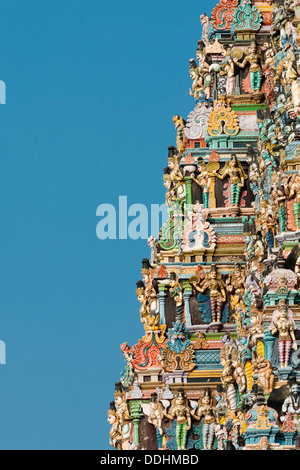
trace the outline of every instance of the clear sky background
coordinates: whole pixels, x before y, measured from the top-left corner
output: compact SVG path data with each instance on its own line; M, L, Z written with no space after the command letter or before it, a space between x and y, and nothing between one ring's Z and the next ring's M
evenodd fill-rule
M167 147L175 144L176 134L171 116L177 113L185 118L194 107L194 100L190 96L189 58L195 57L197 42L201 36L200 13L211 13L214 2L155 0L151 2L111 0L11 0L1 2L0 33L1 78L7 85L7 104L0 107L0 244L0 339L6 342L8 364L0 366L0 449L109 449L107 412L114 390L114 384L125 365L119 344L126 341L132 346L143 334L135 291L136 281L140 279L141 259L151 255L146 240L99 240L96 236L96 207L103 203L117 204L119 195L127 195L129 203L157 204L164 203L163 168L167 163Z

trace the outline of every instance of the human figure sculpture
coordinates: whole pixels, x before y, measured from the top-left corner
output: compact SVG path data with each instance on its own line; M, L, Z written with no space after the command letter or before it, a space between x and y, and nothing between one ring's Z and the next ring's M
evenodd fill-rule
M279 221L279 226L280 232L286 232L286 202L287 196L286 192L285 187L286 180L282 178L279 180L272 184L272 191L270 195L271 206L274 217L276 219Z
M290 354L292 347L296 352L298 348L295 337L294 328L294 324L288 316L288 309L285 300L281 299L278 310L278 318L274 321L272 323L270 327L272 336L278 336L278 350L280 367L284 368L288 367L290 356Z
M169 412L164 411L164 416L171 420L176 420L176 438L177 446L178 450L183 450L186 448L187 440L187 434L191 427L191 415L190 410L187 399L182 388L179 388L175 397L172 401L171 408Z
M300 390L299 385L295 382L291 384L290 388L290 392L289 396L285 399L283 404L282 407L282 413L285 415L290 412L297 427L299 420L300 422Z
M159 307L157 294L152 281L151 272L152 267L150 264L149 259L145 258L142 261L142 268L141 272L145 288L145 295L147 303L147 306L149 314L156 314L158 311Z
M170 274L170 278L169 285L170 285L169 290L170 295L174 300L176 307L176 311L175 322L178 321L183 322L184 318L184 310L183 291L182 287L175 272L171 272Z
M198 165L197 166L199 173L196 178L194 173L191 174L192 179L196 184L202 188L203 192L203 201L204 209L208 208L209 206L209 195L211 180L210 178L211 174L207 169L206 165L203 161L199 161Z
M137 284L136 293L137 297L141 304L140 310L140 318L145 327L145 331L148 328L152 329L158 327L160 323L160 313L153 309L153 305L156 305L156 297L151 296L147 298L146 293L145 286L143 281L138 281Z
M198 41L198 47L196 53L196 57L199 63L198 67L198 71L200 76L202 80L204 94L205 94L206 98L210 98L211 96L211 92L212 76L210 72L209 71L209 65L206 60L206 50L202 41Z
M249 52L246 56L242 62L239 62L237 58L232 59L239 67L244 68L249 62L250 66L250 83L251 89L253 93L258 93L260 92L262 77L261 57L258 52L256 42L252 41L249 48Z
M244 186L247 176L242 167L241 163L237 159L237 158L234 154L230 160L226 162L224 167L218 173L214 173L214 177L215 176L223 180L228 175L230 182L231 206L239 206L239 203L241 190Z
M159 402L157 392L156 394L155 392L151 394L150 401L150 409L151 409L150 413L148 417L148 422L154 426L156 431L158 449L162 449L163 445L163 436L162 421L164 416L162 404Z
M291 178L288 184L288 196L290 200L293 200L293 203L292 208L295 220L295 225L297 230L299 230L300 228L300 174L300 170L298 170L297 173L294 173Z
M226 302L226 294L225 285L221 278L217 274L216 266L212 265L210 272L206 275L204 280L200 284L200 286L197 285L197 281L193 279L192 284L196 290L202 293L208 290L210 294L210 302L212 317L212 322L221 322L221 316L223 303Z
M194 59L190 59L189 68L189 72L190 76L193 80L192 87L189 91L190 96L192 96L196 99L198 99L203 89L203 79L201 75L199 73L197 65Z
M124 388L120 382L115 383L115 393L114 393L116 412L116 417L118 421L119 425L119 429L121 430L122 434L122 442L121 447L123 450L128 448L129 441L130 435L130 414L126 400Z
M231 56L231 48L230 46L225 49L225 57L221 64L221 69L219 73L222 76L227 76L226 87L226 94L228 95L232 95L234 90L235 79L234 62Z
M118 450L121 450L122 446L122 432L117 418L116 411L115 403L111 401L110 406L110 408L108 412L108 418L107 420L111 426L110 433L109 431L110 439L110 445L114 447Z
M212 396L210 388L206 388L203 397L199 400L198 405L196 412L192 412L192 416L199 421L203 418L203 425L202 432L203 446L205 450L211 450L214 442L215 432L215 427L218 422L216 411L216 400Z
M223 367L221 380L226 396L228 407L231 411L235 411L237 408L237 390L235 378L234 373L234 369L231 358L231 347L225 347L221 349L220 362Z

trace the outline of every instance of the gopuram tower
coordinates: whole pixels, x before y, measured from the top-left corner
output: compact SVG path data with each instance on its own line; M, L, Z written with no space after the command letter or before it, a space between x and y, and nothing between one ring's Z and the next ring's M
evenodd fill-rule
M168 147L163 174L169 218L161 228L158 239L149 238L149 257L142 260L140 280L136 283L137 307L146 334L133 346L123 343L121 349L125 359L125 368L116 384L108 415L111 445L117 449L165 450L188 449L217 449L221 450L294 449L299 446L300 418L300 333L300 127L300 3L296 0L276 1L220 0L210 15L201 14L202 37L196 46L195 56L186 64L191 78L190 96L195 99L190 114L185 118L175 114L176 145Z

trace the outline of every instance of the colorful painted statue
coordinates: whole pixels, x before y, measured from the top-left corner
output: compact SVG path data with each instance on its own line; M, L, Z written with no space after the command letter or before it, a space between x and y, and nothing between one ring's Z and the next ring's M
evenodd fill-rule
M146 297L148 313L151 314L155 315L159 311L158 300L157 294L152 281L151 272L152 267L150 264L149 259L145 258L142 261L142 268L141 272L145 288L145 297Z
M114 393L116 412L116 417L118 421L120 431L122 434L122 442L121 446L122 450L128 449L129 442L130 436L130 414L126 400L124 388L120 382L115 383L115 393Z
M274 387L275 381L275 377L272 366L271 362L267 359L259 355L258 355L253 363L253 371L257 376L257 384L263 388L265 395L269 395L272 391Z
M210 303L212 315L212 322L221 322L221 316L223 303L226 302L226 294L225 285L220 276L218 276L216 265L212 265L210 270L205 277L205 279L200 283L199 287L196 280L191 280L192 284L196 290L202 293L208 290L210 295Z
M246 56L242 62L239 62L237 58L233 59L234 61L239 67L244 68L248 62L250 65L250 83L251 89L253 93L260 93L262 78L261 56L258 52L257 46L255 42L256 41L252 41L249 48L249 52Z
M300 170L298 170L298 172L293 174L288 184L288 196L290 200L293 200L293 203L292 208L295 220L295 225L297 230L299 230L300 228Z
M210 72L209 71L209 65L206 61L206 51L204 43L201 41L199 41L196 53L196 57L199 63L198 67L198 71L203 83L203 90L206 97L206 98L210 98L211 96L211 92L212 76Z
M110 408L108 412L108 418L107 420L111 426L111 429L109 434L110 436L110 445L114 447L118 450L122 450L122 441L123 437L122 435L122 431L120 427L118 419L117 419L115 403L111 401L110 406Z
M178 450L183 450L186 448L187 438L187 434L191 427L191 415L189 406L188 401L186 397L182 388L179 388L175 397L172 401L171 407L169 412L164 411L164 416L171 420L176 420L176 438L177 446Z
M237 391L236 382L234 376L234 368L232 363L231 354L231 347L225 347L221 349L221 353L220 360L223 367L222 374L222 378L221 378L224 391L226 395L226 399L228 407L231 411L235 411L237 408Z
M148 328L153 329L159 327L160 321L160 317L159 312L153 309L155 304L157 310L156 299L154 294L147 298L146 293L145 286L142 280L137 282L136 294L138 299L141 303L140 311L140 315L141 321L144 325L146 331ZM156 296L156 292L155 295Z
M216 400L212 396L210 388L206 388L203 396L200 398L196 412L192 412L192 417L199 421L203 419L202 437L204 450L211 450L214 442L215 432L215 427L218 421L216 410Z
M231 56L231 46L228 46L225 51L225 57L221 64L221 69L219 73L221 76L223 75L227 76L226 87L226 94L228 95L232 95L234 91L235 78L234 63L234 62Z
M247 176L240 163L235 155L233 155L230 160L226 162L224 167L220 169L219 173L214 173L215 176L223 180L227 176L229 177L230 185L231 202L231 206L239 206L239 203L241 190L244 186Z
M199 73L197 65L195 60L194 59L190 59L189 68L189 72L190 76L193 80L192 87L189 91L190 96L192 96L197 100L203 90L203 79L201 75Z
M151 394L150 401L150 407L151 409L150 413L148 417L148 422L154 426L156 430L157 442L158 448L160 451L163 447L163 436L162 421L164 416L162 404L159 402L157 392L156 394L155 392Z
M233 376L238 387L239 391L241 394L246 393L247 389L247 381L243 365L240 361L238 349L233 348L231 352L231 360L234 371L233 372Z
M172 206L172 204L178 200L180 201L185 198L185 187L184 178L180 170L178 162L178 157L175 149L171 147L168 153L168 167L165 167L163 181L164 179L164 184L167 189L166 197L166 201L168 206Z
M290 354L292 348L296 351L298 349L294 331L294 324L288 316L288 308L286 304L285 299L281 299L278 309L278 314L277 318L275 318L270 327L272 336L278 336L278 350L280 367L288 367L289 364Z
M269 210L266 201L262 201L260 210L258 213L258 218L264 242L265 242L268 249L269 255L272 253L272 250L275 246L275 227L277 223L277 219L274 216Z
M205 164L202 160L200 160L197 166L199 173L195 179L195 176L193 172L191 175L192 179L196 184L202 188L203 192L203 201L204 209L208 208L209 206L209 198L211 179L210 180L211 173L207 170L207 166Z
M235 295L241 297L243 297L244 294L247 286L246 285L246 279L244 273L244 272L240 263L235 263L234 268L234 270L226 281L226 285L227 290L231 295Z
M279 224L280 232L286 232L286 198L287 200L284 182L285 181L281 180L273 184L272 187L273 188L270 197L272 211L274 215L274 218L279 220Z
M176 311L175 322L178 321L183 322L184 320L184 309L183 294L183 290L181 285L175 272L171 272L170 275L170 283L169 292L171 297L173 298L176 305Z
M289 397L286 398L282 406L282 413L287 414L287 413L291 413L293 420L296 425L297 426L300 421L300 390L299 386L295 380L294 383L291 383L290 388L290 392Z
M250 319L251 325L248 331L249 335L249 345L252 351L256 353L261 356L265 355L264 354L264 348L263 343L264 331L262 323L261 313L257 309L255 306L252 306L250 312Z

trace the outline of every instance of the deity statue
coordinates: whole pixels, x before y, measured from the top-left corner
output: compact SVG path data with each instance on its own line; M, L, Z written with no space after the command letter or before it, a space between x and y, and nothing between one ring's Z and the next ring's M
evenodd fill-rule
M140 310L140 314L141 322L145 325L145 330L148 328L152 329L158 327L160 322L160 317L159 312L151 309L156 301L153 296L147 297L146 295L145 286L143 281L138 281L136 285L137 285L136 292L137 297L141 304Z
M278 307L278 315L272 322L270 328L272 336L278 336L278 350L280 367L284 368L288 367L290 357L290 353L292 348L296 351L298 349L294 331L294 324L292 320L288 317L288 307L286 304L285 299L281 299L280 303Z
M179 388L175 397L172 401L171 408L169 412L164 411L164 416L171 420L176 420L176 434L177 450L183 450L186 448L187 438L187 434L191 427L191 415L189 406L188 401L186 397L182 388Z
M199 73L197 65L195 60L194 59L190 59L189 64L189 72L190 76L193 80L192 87L189 91L190 96L192 96L196 99L198 99L200 95L200 94L203 90L203 79L201 75Z
M267 41L265 41L263 45L264 47L264 64L271 68L275 65L274 64L275 51L271 43Z
M110 408L108 412L108 418L107 420L111 426L111 429L109 433L110 437L110 445L114 447L118 450L122 450L122 440L123 438L121 429L117 418L116 411L115 402L111 402L110 404Z
M231 46L228 46L225 50L225 57L221 64L221 69L219 73L222 77L223 75L227 76L226 87L226 94L229 95L233 95L234 90L235 78L234 62L231 56Z
M222 348L221 353L221 364L223 367L222 374L222 378L221 378L229 408L234 411L237 407L237 394L235 386L234 374L234 370L230 356L224 351L222 351L226 348Z
M274 218L279 220L279 227L281 232L286 232L286 201L287 197L284 184L284 180L279 180L272 184L272 191L270 195L271 206Z
M122 442L121 446L122 450L128 449L128 447L130 436L130 420L131 422L130 414L126 400L125 393L124 389L120 381L115 384L115 393L114 393L116 412L116 416L122 435Z
M196 53L196 57L199 63L198 66L198 71L202 81L203 90L206 97L206 98L210 98L211 96L211 92L212 76L210 72L209 71L209 65L206 60L206 50L203 41L198 41L198 45Z
M174 300L176 307L176 311L175 322L178 321L183 322L184 320L184 308L183 293L183 289L178 279L178 277L175 272L171 272L170 274L170 278L169 285L170 285L169 290L170 295Z
M166 203L170 208L177 200L182 201L185 197L185 186L183 174L181 173L178 162L178 153L174 147L169 147L168 156L168 167L164 167L164 174L163 179L164 185L167 189L166 196Z
M204 450L211 450L214 442L215 432L215 427L218 421L216 410L216 400L212 396L210 388L206 388L203 396L200 398L196 412L191 412L192 416L199 421L203 419L202 437Z
M297 173L294 173L289 181L288 186L288 196L290 200L293 200L293 203L292 208L295 220L295 225L297 230L300 230L300 176L300 170L298 170Z
M241 363L239 357L239 353L238 349L233 348L231 352L231 359L232 365L234 369L233 376L238 387L240 393L245 393L247 390L247 381L243 365Z
M196 178L194 173L190 174L192 179L196 184L202 188L203 192L203 201L204 209L208 208L209 206L209 196L211 180L210 177L212 174L207 170L207 166L205 164L201 159L197 164L197 168L199 173Z
M218 384L216 390L215 398L216 402L216 411L218 419L218 421L224 419L226 412L226 399L223 386L220 384Z
M286 398L282 406L282 413L286 414L290 412L292 416L295 424L297 426L300 420L300 390L299 386L295 380L294 383L291 383L290 388L290 392L289 397Z
M151 410L149 415L148 418L148 422L154 426L156 430L157 442L158 448L160 451L163 447L163 436L162 421L164 416L162 404L159 402L157 393L153 392L155 393L151 393L150 402L150 406Z
M295 57L293 52L289 51L287 55L284 63L286 68L286 81L290 86L291 90L292 106L289 111L291 118L296 119L300 112L300 94L299 73L296 66L295 68Z
M142 268L141 272L145 288L145 295L147 304L147 308L149 313L155 315L159 311L157 294L152 281L151 274L151 269L154 269L153 268L150 264L149 259L145 258L142 261Z
M244 68L248 62L250 65L250 84L252 93L258 93L260 92L262 77L261 56L258 52L257 46L255 42L256 41L252 41L249 48L249 52L246 56L242 62L239 62L237 58L232 59L239 67Z
M196 290L202 293L208 290L210 294L210 302L212 317L212 322L221 322L221 316L223 303L226 302L226 296L225 285L221 278L218 274L215 265L212 265L210 270L205 277L205 278L200 284L200 286L197 285L197 281L195 279L191 280L192 284Z
M249 333L249 345L252 351L257 352L261 356L263 356L264 347L263 346L264 329L263 329L261 313L257 309L255 306L252 306L250 312L250 319L251 325L248 331Z
M240 194L241 190L244 186L247 176L240 163L235 155L233 155L230 160L226 162L224 167L219 170L219 173L214 173L214 177L215 176L223 180L227 176L229 177L230 183L231 202L231 206L239 206Z
M208 35L208 27L210 19L206 13L204 13L200 15L200 20L202 27L202 39L205 45L209 44Z
M247 286L246 285L246 279L244 273L244 272L240 263L235 263L234 268L234 270L226 281L226 288L229 293L233 296L234 295L238 296L242 298L245 292Z
M272 253L272 250L275 246L275 231L274 229L277 223L277 219L271 214L267 205L266 201L262 201L260 210L258 213L258 217L261 231L262 235L270 254Z

